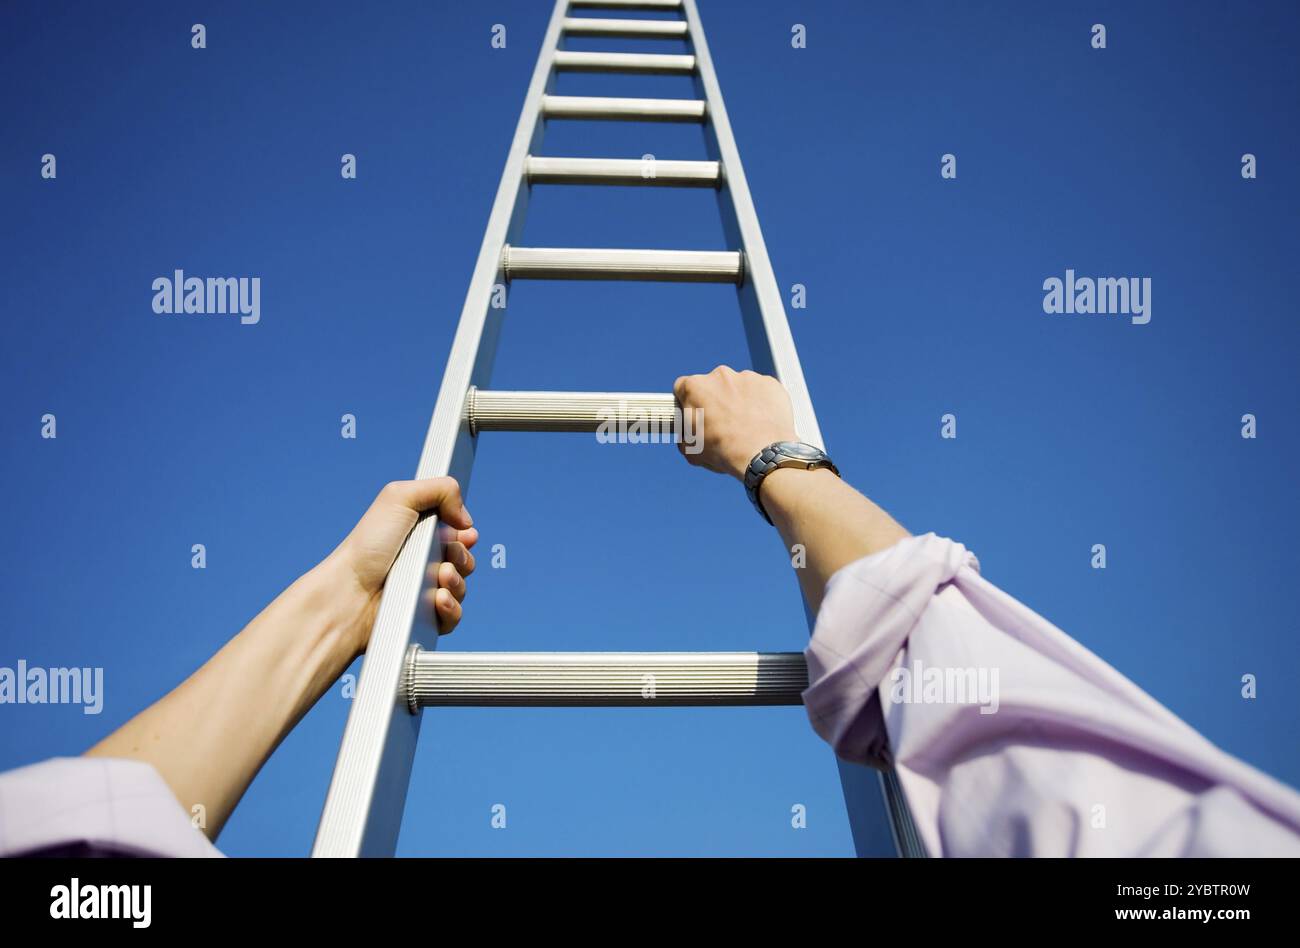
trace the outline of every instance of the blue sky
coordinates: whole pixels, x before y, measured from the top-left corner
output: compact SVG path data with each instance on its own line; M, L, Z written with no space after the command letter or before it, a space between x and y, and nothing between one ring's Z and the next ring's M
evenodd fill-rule
M1300 783L1296 553L1295 290L1300 15L1293 3L874 3L699 0L703 20L779 284L804 283L809 306L789 313L825 438L843 474L911 528L959 538L980 556L985 575L1093 649L1225 749L1293 785ZM3 269L0 438L5 515L0 664L103 666L107 701L99 717L72 707L0 706L0 769L81 751L175 684L342 537L384 481L412 475L461 304L551 4L514 3L9 3L0 14L0 259ZM852 851L834 763L798 708L705 710L436 710L426 714L398 852L435 855L848 855ZM664 446L598 446L589 436L484 435L469 497L485 545L505 544L508 567L479 569L452 649L800 649L808 633L783 548L732 482L690 468ZM748 362L734 291L722 286L521 284L514 286L493 380L495 387L667 391L677 374ZM706 191L538 188L524 235L533 246L723 247L716 203ZM335 688L268 763L219 841L231 855L308 852L349 704ZM192 274L261 276L260 324L155 316L151 281L180 267ZM550 155L704 157L697 127L553 122L543 150ZM1041 282L1069 268L1082 275L1151 277L1152 321L1043 314ZM686 78L563 76L560 93L690 96ZM43 413L58 415L58 440L39 438ZM339 438L342 413L357 415L359 438ZM340 179L341 154L358 156L357 180ZM191 544L207 545L208 569L190 569ZM581 40L575 48L641 48L633 42ZM940 439L940 415L957 415L958 438ZM57 155L58 179L41 180L40 156ZM1244 152L1258 155L1258 180L1240 177ZM957 155L957 179L940 179L941 154ZM208 49L190 49L194 22L208 26ZM1245 412L1258 416L1259 438L1239 437ZM807 49L790 47L791 24L807 25ZM1092 544L1107 545L1107 569L1090 568ZM808 828L790 828L791 805L807 806ZM495 803L508 806L508 829L490 828ZM490 48L492 24L507 25L507 48ZM1105 51L1088 43L1096 22L1109 30ZM1246 673L1258 675L1258 698L1239 695Z

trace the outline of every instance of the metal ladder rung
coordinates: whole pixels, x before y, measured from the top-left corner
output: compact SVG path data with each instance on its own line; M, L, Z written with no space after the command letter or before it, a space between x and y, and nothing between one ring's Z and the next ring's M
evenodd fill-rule
M569 5L570 9L597 9L602 8L611 9L649 11L680 10L682 5L680 0L571 0Z
M672 282L742 283L744 276L743 256L739 251L695 251L567 248L525 248L506 245L502 251L501 266L505 279L621 280Z
M695 55L654 54L558 50L555 54L554 65L558 71L658 74L694 73L696 66Z
M464 415L470 432L474 436L483 431L595 432L615 426L625 433L635 423L640 423L647 440L652 436L663 442L671 441L677 427L678 409L674 395L670 393L513 391L486 390L471 387L467 392Z
M431 706L593 706L622 707L743 705L748 706L800 705L808 682L803 653L715 652L444 652L417 650L408 659L405 680L407 702L412 711Z
M583 18L565 18L563 26L564 34L572 36L589 36L637 38L685 39L688 33L688 24L683 20L654 20Z
M716 161L680 160L662 160L546 157L528 156L525 161L525 175L530 183L620 185L699 187L717 187L721 182L721 165Z
M653 122L704 122L706 105L702 100L651 98L623 98L543 95L542 110L544 117L551 119L634 120Z

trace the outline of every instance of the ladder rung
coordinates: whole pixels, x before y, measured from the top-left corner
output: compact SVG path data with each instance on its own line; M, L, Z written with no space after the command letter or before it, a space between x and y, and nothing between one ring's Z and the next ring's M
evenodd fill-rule
M736 251L698 251L556 248L525 248L506 245L502 253L502 269L506 279L625 280L664 282L742 283L744 274L743 255Z
M547 118L618 120L634 120L660 122L703 122L705 117L705 102L701 100L653 98L622 98L543 95L542 100L543 115Z
M652 11L679 10L681 6L681 0L571 0L570 9L588 9L599 8L629 10Z
M564 20L564 33L573 36L592 36L634 38L655 38L674 39L685 38L688 33L688 24L683 20L654 20L586 18L575 18L571 17Z
M487 431L598 432L603 428L613 433L637 430L650 442L671 442L676 431L678 409L673 393L510 391L483 390L471 386L466 396L465 417L471 434ZM640 423L640 429L633 429L634 423Z
M721 178L720 163L716 161L577 158L527 156L525 163L525 174L530 183L631 185L697 187L718 187Z
M695 55L685 55L577 51L560 50L555 53L554 64L556 69L561 71L660 74L693 73L696 67Z
M431 706L636 706L799 705L808 679L803 653L715 652L441 652L420 650L408 660L406 679L407 702L412 711Z

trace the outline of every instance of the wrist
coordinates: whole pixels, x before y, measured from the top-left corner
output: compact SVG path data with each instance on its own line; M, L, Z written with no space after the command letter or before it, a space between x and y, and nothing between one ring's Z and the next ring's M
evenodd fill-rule
M364 652L377 610L379 597L366 591L357 580L355 572L343 558L333 553L297 580L288 591L299 604L305 615L306 632L314 639L316 647L331 658L329 664L344 668Z
M809 443L794 441L784 441L772 444L764 448L753 458L744 474L743 481L747 496L760 515L770 523L775 523L763 500L764 487L771 475L780 470L791 469L806 472L825 469L838 478L838 470L824 450Z
M741 442L745 447L734 452L732 457L728 458L729 474L743 482L746 470L757 455L770 445L783 441L798 441L797 435L788 431L773 430L744 438Z
M840 477L827 468L805 469L794 467L774 469L763 481L762 496L764 508L773 522L779 526L796 506L801 498L829 483L840 481Z

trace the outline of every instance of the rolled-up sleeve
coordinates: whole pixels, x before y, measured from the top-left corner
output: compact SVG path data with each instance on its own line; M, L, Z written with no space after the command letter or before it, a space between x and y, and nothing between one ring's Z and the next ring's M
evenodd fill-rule
M1118 672L1060 630L982 578L976 558L960 544L927 533L846 566L831 578L806 652L810 682L803 699L814 728L846 760L895 768L918 830L930 853L946 855L1300 855L1300 794L1221 751Z
M0 774L0 856L64 855L205 857L221 855L185 811L153 766L140 761L94 757L56 758Z

